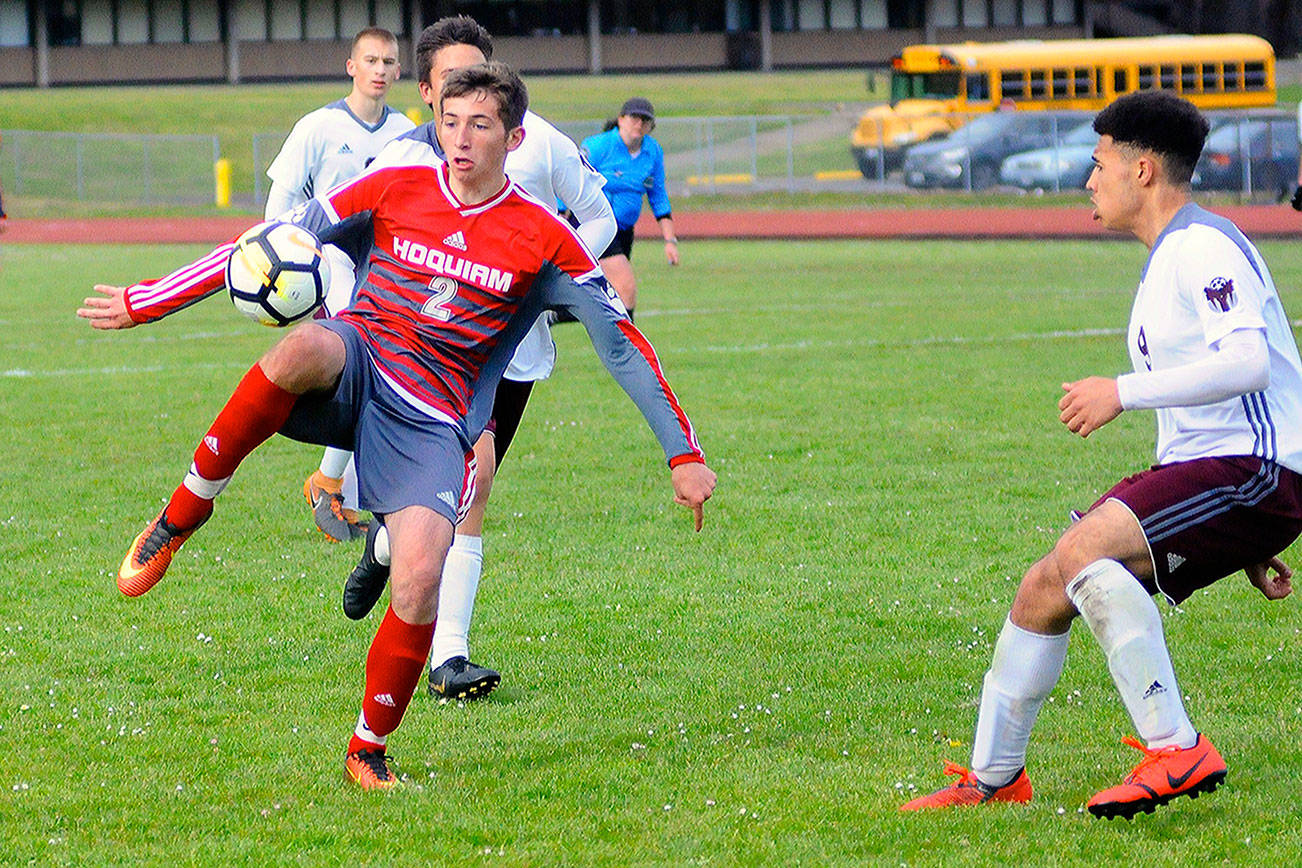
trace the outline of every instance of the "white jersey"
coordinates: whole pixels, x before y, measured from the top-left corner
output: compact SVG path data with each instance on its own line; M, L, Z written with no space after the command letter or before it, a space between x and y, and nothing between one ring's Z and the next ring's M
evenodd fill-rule
M606 179L583 159L576 143L543 118L528 110L523 121L524 139L519 148L507 153L505 173L517 186L555 211L558 200L564 201L581 224L575 232L595 256L603 252L613 239L617 228L612 210L602 191ZM504 374L507 379L524 382L546 379L554 369L556 354L546 317L540 317L520 343ZM374 161L376 166L390 165L416 159L432 150L441 159L443 155L431 123L411 134L395 141Z
M416 126L403 114L386 105L381 119L374 125L365 123L352 112L343 98L305 115L295 124L278 154L267 170L267 175L277 184L294 194L295 200L290 206L298 205L336 185L359 175L388 142Z
M1135 298L1128 331L1128 345L1134 371L1158 371L1208 358L1218 342L1237 329L1264 330L1268 347L1270 380L1267 389L1206 405L1157 409L1157 464L1215 456L1254 455L1302 473L1302 365L1292 331L1269 272L1258 251L1233 223L1190 202L1178 212L1153 245Z

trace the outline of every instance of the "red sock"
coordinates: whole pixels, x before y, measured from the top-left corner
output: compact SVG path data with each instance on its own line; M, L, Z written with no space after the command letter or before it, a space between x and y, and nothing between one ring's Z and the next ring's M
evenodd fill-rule
M230 477L240 462L255 448L273 435L283 426L298 396L279 387L267 378L259 364L255 364L242 379L201 442L194 455L194 465L202 479L216 482ZM179 528L194 528L212 513L212 498L193 492L183 484L174 493L166 509L169 521Z
M365 693L362 708L367 727L379 737L386 736L397 728L417 686L432 644L435 624L412 625L405 622L389 607L375 636L367 656ZM360 748L350 743L350 750L375 749L354 734L353 742L361 742Z

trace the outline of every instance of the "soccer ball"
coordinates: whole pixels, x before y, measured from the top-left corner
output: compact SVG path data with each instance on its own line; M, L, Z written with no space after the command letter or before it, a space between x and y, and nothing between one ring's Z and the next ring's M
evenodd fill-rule
M309 231L294 224L273 220L256 225L240 236L228 260L225 272L225 282L235 307L253 320L267 326L283 327L308 317L320 306L328 290L329 266L323 259L320 241Z

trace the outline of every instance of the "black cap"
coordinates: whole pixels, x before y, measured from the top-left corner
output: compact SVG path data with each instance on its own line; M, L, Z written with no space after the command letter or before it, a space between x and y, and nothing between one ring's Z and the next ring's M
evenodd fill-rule
M651 101L643 97L632 97L625 102L620 111L620 115L639 116L652 120L656 119Z

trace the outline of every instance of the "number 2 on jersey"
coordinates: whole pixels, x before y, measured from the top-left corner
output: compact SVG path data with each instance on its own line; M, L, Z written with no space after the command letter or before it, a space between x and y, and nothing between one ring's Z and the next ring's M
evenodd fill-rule
M433 277L428 286L432 294L421 307L421 314L444 322L451 320L452 312L447 305L456 297L458 286L456 280L443 276Z

